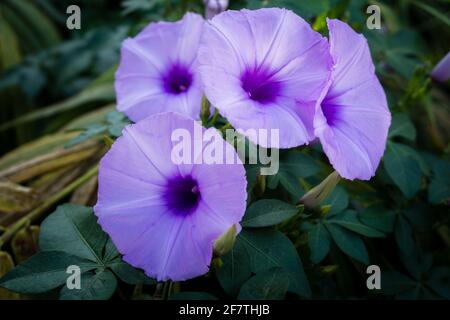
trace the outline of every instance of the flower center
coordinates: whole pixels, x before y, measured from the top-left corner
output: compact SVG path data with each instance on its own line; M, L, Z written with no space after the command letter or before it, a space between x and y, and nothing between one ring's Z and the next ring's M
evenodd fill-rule
M191 214L197 207L201 196L199 188L196 180L189 176L185 177L178 176L168 181L166 189L163 195L163 198L167 207L175 214L185 216Z
M185 67L178 64L176 64L171 67L163 78L163 83L164 89L167 93L176 94L180 94L188 90L192 83L192 75L189 70Z
M326 98L322 103L321 107L323 114L327 121L327 123L329 126L333 126L336 120L337 113L338 111L334 105L329 103L327 103Z
M245 70L241 77L241 84L244 91L246 91L250 99L258 102L262 104L267 104L275 101L280 93L281 89L281 85L279 81L273 79L272 75L266 69L260 68L253 68Z

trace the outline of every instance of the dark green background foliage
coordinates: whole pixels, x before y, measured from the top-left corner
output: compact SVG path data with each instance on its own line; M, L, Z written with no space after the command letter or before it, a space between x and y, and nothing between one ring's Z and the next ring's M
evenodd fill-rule
M230 8L286 7L293 10L311 23L314 29L327 36L325 17L342 19L367 37L378 75L385 89L393 117L385 153L376 175L370 182L341 180L332 193L314 210L297 205L299 198L333 172L319 145L281 151L280 171L275 175L264 178L257 176L258 165L246 165L248 182L248 208L233 249L222 257L214 259L208 275L181 283L158 284L124 262L112 243L98 225L90 207L66 204L50 214L55 205L63 203L65 198L57 199L35 222L42 222L39 241L39 251L0 279L0 286L24 294L37 294L64 299L208 299L225 298L252 299L345 298L450 299L450 173L449 140L450 134L449 83L435 83L429 75L433 67L450 49L449 1L437 1L283 0L231 0ZM114 109L113 76L119 59L118 50L123 39L136 33L150 21L177 20L187 11L203 12L202 0L153 0L95 1L5 0L0 3L0 152L5 153L43 135L67 131L79 131L64 143L69 149L91 140L105 140L107 147L129 121ZM82 30L69 31L65 27L65 9L68 4L78 4L82 11ZM83 291L65 290L66 266L77 264L82 270ZM370 263L380 266L382 274L382 290L368 290L366 268ZM381 7L382 30L368 30L366 8L371 3ZM224 124L220 117L215 125Z

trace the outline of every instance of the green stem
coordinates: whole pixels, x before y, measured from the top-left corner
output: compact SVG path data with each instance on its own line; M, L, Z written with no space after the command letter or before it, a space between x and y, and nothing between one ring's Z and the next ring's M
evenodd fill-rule
M156 284L156 286L155 291L153 295L153 298L158 300L162 299L163 295L163 287L164 283L160 282Z
M169 289L171 282L170 280L165 282L164 283L162 295L162 298L166 300L167 300L168 296Z
M82 176L67 186L59 192L52 196L39 206L30 212L6 230L0 237L0 248L7 242L21 229L37 219L45 213L48 209L54 205L59 201L66 196L70 194L79 187L88 181L94 176L98 173L98 165L92 168Z
M227 129L232 128L232 126L230 122L227 122L225 125L220 128L220 130L222 133L222 135L225 135Z
M214 113L209 125L209 127L213 127L214 126L216 122L219 117L219 113L217 109L214 109Z

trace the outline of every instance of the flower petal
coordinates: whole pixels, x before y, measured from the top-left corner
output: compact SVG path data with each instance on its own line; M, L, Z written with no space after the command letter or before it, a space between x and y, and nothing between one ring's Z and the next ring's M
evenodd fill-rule
M115 86L119 111L123 112L134 121L138 121L152 114L168 111L173 111L185 114L192 118L199 118L201 94L200 84L197 74L197 53L204 22L203 18L197 14L187 13L180 21L173 23L164 22L152 23L134 38L125 39L121 49L121 60L116 75ZM184 76L178 80L172 77L180 77L180 73L172 74L171 69L182 66ZM172 92L167 89L168 85L183 85L181 91Z
M338 20L327 20L330 33L330 49L334 64L329 90L321 103L317 105L316 113L314 121L315 133L319 138L328 157L333 166L342 177L349 179L359 179L368 180L374 175L384 151L391 118L384 91L375 74L373 65L366 39L352 30L348 25Z
M314 31L310 27L304 20L290 11L283 9L272 8L256 10L226 11L214 17L205 27L199 50L199 70L206 95L211 102L230 122L239 131L245 132L249 129L276 129L280 131L280 143L275 146L254 140L250 134L246 136L265 147L289 148L307 143L314 138L312 118L315 110L310 106L315 104L327 82L331 67L331 61L327 41Z
M146 274L160 281L172 280L180 281L204 274L208 269L212 256L214 241L218 238L234 224L238 224L244 214L246 205L246 183L244 167L239 160L233 164L225 164L228 151L234 160L238 158L234 148L223 140L219 133L213 129L206 130L193 120L176 113L162 113L147 118L125 129L122 137L115 142L100 164L98 201L94 210L103 229L108 233L120 252L124 255L124 260L136 267L143 268ZM171 137L176 129L182 129L188 132L192 149L199 148L200 152L192 152L193 158L202 162L197 163L177 164L172 161L172 151L175 145ZM223 153L218 157L219 163L205 163L207 149L212 146L222 149ZM179 201L194 201L188 211L184 209L184 204ZM204 132L208 132L215 137L208 143ZM179 197L186 185L189 195ZM184 183L187 176L190 183Z

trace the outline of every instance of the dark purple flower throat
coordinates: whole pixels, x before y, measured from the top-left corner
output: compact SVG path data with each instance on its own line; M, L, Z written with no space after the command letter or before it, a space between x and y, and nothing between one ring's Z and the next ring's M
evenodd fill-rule
M164 193L163 196L165 203L169 210L175 214L185 216L191 214L197 207L201 196L197 181L190 176L183 177L179 176L169 180Z

